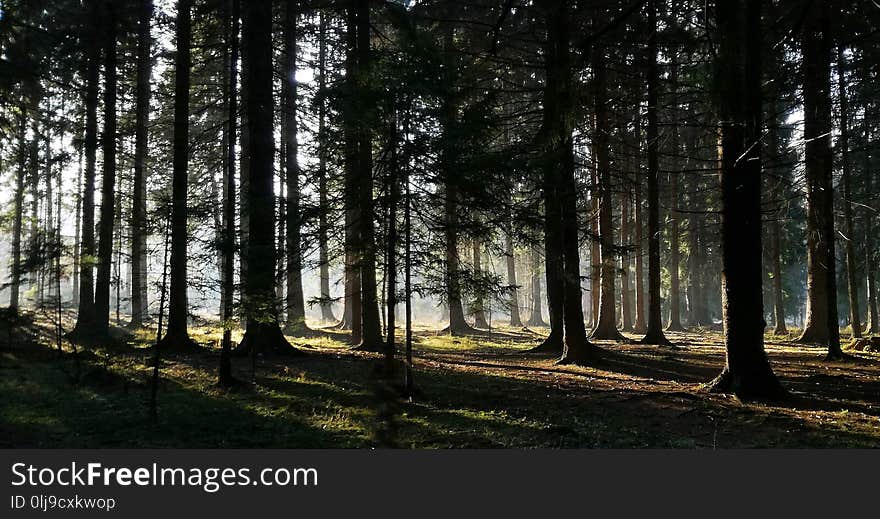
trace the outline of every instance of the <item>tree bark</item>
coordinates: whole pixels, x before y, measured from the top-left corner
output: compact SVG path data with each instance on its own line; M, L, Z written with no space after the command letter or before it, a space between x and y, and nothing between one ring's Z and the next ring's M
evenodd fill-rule
M94 208L97 144L97 114L100 52L98 27L99 23L100 5L99 0L90 0L88 5L90 21L83 24L84 56L86 63L86 84L85 103L86 121L84 135L85 168L82 190L82 233L80 251L79 299L76 325L70 335L73 339L82 338L90 333L95 320L95 306L94 281L95 229Z
M660 279L660 255L659 198L658 125L657 121L659 72L657 62L657 24L656 20L657 0L648 0L649 29L648 60L647 74L648 108L647 141L648 151L648 279L649 288L647 326L646 333L641 342L645 344L664 345L671 345L663 332L661 310Z
M594 365L601 361L601 350L588 340L584 322L580 273L578 222L576 208L576 187L574 179L574 152L571 122L569 115L573 99L570 32L568 2L564 0L551 0L543 2L546 11L548 30L545 54L546 77L543 98L543 121L541 130L545 156L544 169L544 198L548 232L548 272L551 268L549 255L553 251L561 264L555 266L561 279L561 298L564 330L564 346L559 364Z
M319 254L320 303L322 322L335 322L336 318L333 314L330 291L328 232L329 227L328 220L329 207L327 177L327 138L326 123L327 115L326 100L320 99L318 109L318 180L319 202L319 226L318 230ZM319 15L319 47L318 70L318 94L325 92L326 88L326 80L327 24L323 10Z
M517 274L516 271L516 260L514 244L512 234L512 230L509 228L505 235L505 252L507 272L507 280L510 293L510 326L517 328L523 327L520 313Z
M245 2L244 32L244 56L245 60L247 128L249 135L247 192L246 196L250 222L246 251L248 267L243 305L247 319L247 328L242 341L234 352L239 356L255 353L287 355L302 354L286 340L279 325L274 273L276 261L274 230L274 180L273 167L274 147L273 136L272 1L256 2Z
M485 301L482 293L482 289L478 287L474 302L474 327L480 329L486 329L490 328L486 318L485 309ZM482 245L479 239L473 239L472 243L473 263L474 277L479 283L483 275L481 258L482 254Z
M764 350L763 335L765 325L763 313L761 234L761 57L760 31L761 23L761 0L739 0L717 3L715 9L719 46L716 68L717 107L720 127L722 204L721 218L723 311L726 364L721 374L709 386L712 391L732 393L743 399L775 398L784 392L771 368Z
M143 325L146 318L147 304L146 267L147 259L146 238L147 234L146 223L146 182L148 147L148 126L150 105L150 88L152 65L150 24L153 12L153 0L142 0L139 6L137 55L135 144L132 195L131 232L131 318L129 326L135 328Z
M625 339L617 328L615 297L615 266L616 262L614 250L615 245L613 231L613 205L611 179L610 150L610 130L607 106L605 50L597 45L593 49L592 63L594 78L594 100L595 120L594 137L597 162L599 218L599 234L601 273L601 287L599 312L591 338L620 341Z
M859 307L857 260L854 242L855 238L853 220L852 193L852 174L849 153L849 107L845 76L845 61L842 44L837 46L838 93L840 104L840 134L838 144L841 161L842 179L841 177L845 235L844 246L847 276L848 298L852 338L858 338L862 337L861 317Z
M305 320L305 306L302 281L301 218L299 177L300 176L298 156L297 91L296 71L297 65L297 0L287 0L285 13L284 32L285 57L283 90L284 106L282 113L282 137L286 143L285 158L287 195L286 216L286 284L287 292L285 333L300 336L307 334L309 330Z
M188 330L187 281L187 245L188 237L187 226L188 210L187 203L189 148L189 110L191 55L191 0L179 0L176 26L175 87L173 149L171 227L169 306L167 332L158 345L163 348L184 349L195 349L199 346L189 337Z
M526 324L529 326L537 326L544 327L548 324L544 321L542 308L543 299L541 285L540 250L538 245L532 245L530 253L530 309L531 311L529 319Z
M240 12L240 0L230 0L226 23L228 57L229 55L226 97L227 111L225 181L226 179L223 213L223 242L222 246L223 260L222 284L221 288L223 305L222 310L223 328L218 383L222 387L229 387L235 383L231 364L232 342L231 336L233 319L235 239L235 223L236 183L235 176L238 106L237 88L239 48Z
M112 1L105 0L103 25L104 31L104 129L102 140L103 158L101 199L101 212L98 226L99 230L97 269L95 288L95 334L99 337L107 336L109 329L111 274L115 212L116 153L117 137L116 103L117 97L117 32L116 7Z
M832 185L833 157L831 142L830 62L831 58L831 48L828 5L824 2L815 2L810 4L803 28L803 75L805 162L805 174L807 182L808 282L808 297L806 323L799 341L809 343L827 343L829 358L841 357L837 311L836 264L834 232L833 191Z

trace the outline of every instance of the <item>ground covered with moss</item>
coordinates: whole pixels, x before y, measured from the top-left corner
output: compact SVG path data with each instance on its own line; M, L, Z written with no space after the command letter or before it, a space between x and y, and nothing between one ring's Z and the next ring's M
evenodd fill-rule
M701 386L717 374L723 363L723 349L717 331L669 334L680 348L662 349L630 343L600 343L607 351L605 363L597 369L555 365L553 357L524 354L547 330L501 330L482 337L454 338L419 329L414 346L416 396L409 401L376 384L377 355L350 351L343 334L327 330L313 339L289 339L309 354L301 358L234 359L234 375L243 382L231 390L216 388L219 330L208 326L192 329L193 337L208 347L204 353L165 356L161 365L157 422L151 421L148 409L152 355L149 330L140 331L129 344L79 349L76 354L66 341L58 350L51 326L35 323L33 336L0 332L0 446L9 447L349 448L383 446L410 448L647 448L870 447L880 446L880 354L857 351L849 362L824 363L822 349L797 345L782 337L768 337L768 350L773 366L792 396L779 402L745 403L728 396L707 394Z

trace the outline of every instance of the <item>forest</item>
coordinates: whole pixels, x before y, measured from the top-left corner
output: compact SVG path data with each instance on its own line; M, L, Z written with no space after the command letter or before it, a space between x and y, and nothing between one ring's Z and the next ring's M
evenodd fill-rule
M877 270L880 250L880 3L870 0L0 0L0 395L0 447L605 448L877 447L880 443L880 325Z

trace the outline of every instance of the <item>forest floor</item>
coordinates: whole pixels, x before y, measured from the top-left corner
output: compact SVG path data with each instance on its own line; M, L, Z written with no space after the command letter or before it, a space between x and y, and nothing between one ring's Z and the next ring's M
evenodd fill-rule
M148 419L152 354L148 330L137 333L130 345L81 350L76 356L68 343L55 350L52 326L37 319L11 332L8 323L0 332L0 447L100 447L347 448L392 445L407 448L623 448L880 447L880 354L857 352L851 362L824 363L822 349L794 344L784 337L767 336L767 348L773 367L792 396L775 403L743 403L732 397L705 393L702 386L722 369L724 353L719 332L669 333L679 349L662 349L630 343L599 342L608 352L601 368L556 366L551 356L523 354L547 331L500 329L485 337L451 338L423 328L417 331L414 348L415 381L419 392L412 401L385 398L373 378L379 355L351 351L345 343L346 335L328 330L314 339L289 339L309 354L296 358L234 359L234 376L245 382L228 391L216 387L219 330L209 327L192 328L192 337L210 347L203 353L165 356L162 362L157 424Z

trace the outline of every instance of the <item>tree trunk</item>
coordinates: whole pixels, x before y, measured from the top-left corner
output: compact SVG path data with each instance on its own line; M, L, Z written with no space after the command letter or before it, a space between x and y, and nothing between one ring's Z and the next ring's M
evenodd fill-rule
M625 339L617 328L615 297L615 266L616 262L614 250L615 245L613 231L613 205L611 179L610 148L610 130L607 107L605 50L596 45L593 50L592 63L594 78L594 97L595 120L594 139L595 143L598 184L600 261L601 265L601 287L599 312L591 338L620 341Z
M234 284L235 228L236 181L235 176L238 103L236 84L238 73L240 0L231 0L227 16L230 18L226 21L228 58L228 75L226 84L227 122L226 135L225 190L223 222L224 231L222 248L223 260L222 284L221 288L223 305L222 309L223 331L218 383L222 387L229 387L235 383L231 363L232 341L231 337L233 314Z
M718 89L718 110L722 159L721 170L722 198L721 229L722 251L722 280L724 336L727 355L725 369L710 385L712 391L732 393L743 399L780 397L783 390L771 368L764 350L763 339L764 330L761 247L761 101L760 30L761 23L760 0L717 2L715 9L719 46L715 83Z
M800 341L810 343L828 343L828 357L841 357L837 311L836 262L834 236L833 190L832 186L833 158L831 142L830 62L831 48L828 5L823 2L813 2L809 7L803 30L804 113L805 167L808 207L807 215L808 249L808 296L806 324Z
M363 115L364 109L369 115L374 111L372 106L358 106L358 112L350 111L349 115L356 118L351 123L357 128L358 154L357 168L358 220L356 224L359 231L358 264L360 272L361 291L362 337L355 347L361 350L382 352L384 348L382 337L378 301L376 273L376 245L374 235L374 209L372 167L372 131L370 123ZM369 99L372 66L370 8L370 0L358 0L355 9L355 18L357 38L357 67L354 72L353 79L357 87L356 92L362 92Z
M642 189L643 183L641 162L642 158L641 121L641 107L637 106L635 112L634 131L636 155L634 174L634 225L635 285L635 298L636 316L633 331L639 334L644 334L647 329L645 310L644 267L643 262L644 258L643 213Z
M244 55L247 92L245 101L249 136L247 192L246 196L250 222L246 250L248 267L243 305L247 319L246 332L235 353L239 355L257 354L302 354L285 339L279 325L274 273L276 261L274 230L274 184L273 163L274 152L273 131L272 2L249 2L245 2L244 32Z
M327 142L326 123L327 115L326 100L320 99L318 109L318 180L319 202L319 226L318 230L319 252L320 303L322 322L333 322L337 320L333 313L330 292L329 255L328 248L328 217L329 209L327 175ZM323 11L319 15L319 51L318 74L318 93L323 94L326 88L327 23Z
M461 260L459 252L459 221L458 217L459 205L459 188L455 173L459 166L458 150L453 142L457 115L457 107L454 102L452 93L448 93L443 101L442 114L440 122L443 134L440 152L440 164L444 197L444 229L446 298L449 309L449 324L446 330L451 335L467 335L477 332L466 322L462 299L461 286ZM444 53L447 73L452 74L455 69L452 28L450 24L443 36ZM447 84L452 84L453 80L450 74L446 79Z
M842 44L837 46L838 91L840 103L840 135L838 145L841 161L842 176L841 181L843 191L842 195L845 233L844 243L845 251L850 319L853 338L860 338L862 333L858 291L857 260L854 242L855 238L853 220L852 195L852 176L849 153L849 107L845 76L845 61Z
M111 274L115 212L116 153L117 135L116 104L117 96L117 32L116 7L112 1L106 0L105 5L103 24L105 32L104 49L104 130L102 138L103 159L101 212L99 222L98 259L95 292L95 334L99 337L107 336L109 329Z
M530 253L530 307L531 313L527 325L545 327L547 324L543 319L542 305L543 301L541 286L540 252L538 245L532 245Z
M284 40L285 52L283 93L284 107L282 114L282 138L286 145L285 156L287 197L286 216L286 284L287 292L285 333L301 336L309 332L305 319L305 306L302 282L301 222L298 152L297 95L296 67L297 37L296 25L298 13L295 0L288 0L286 4L284 28Z
M508 228L508 232L505 235L505 252L507 272L507 280L510 293L510 326L517 328L524 327L520 315L518 285L516 270L516 260L514 244L512 234L512 230Z
M543 117L542 130L545 156L544 167L544 197L548 230L552 231L547 253L554 252L560 263L556 268L560 272L562 313L564 329L564 346L559 364L594 365L600 361L602 350L589 342L585 328L582 301L576 192L574 177L574 152L571 121L569 116L573 99L569 14L566 0L550 0L544 3L547 10L548 32L545 57L546 77L543 98ZM547 270L552 269L548 261Z
M771 219L770 239L771 273L773 280L774 320L774 333L782 335L787 334L785 315L782 270L782 235L781 222L783 205L782 194L783 177L780 172L776 171L774 176L771 180L773 184L772 191L772 202L777 208ZM769 130L769 138L771 149L771 155L774 165L779 162L779 156L778 119L774 119ZM773 104L775 113L775 104Z
M871 334L880 333L880 325L877 302L876 272L875 229L873 225L876 221L876 200L867 200L867 206L864 211L865 245L865 267L868 313L868 324L865 330ZM864 157L865 193L873 193L874 177L871 167L871 125L865 124L865 150ZM865 106L865 113L868 113L868 106Z
M82 190L82 233L80 249L79 299L76 325L69 336L74 339L83 337L91 333L95 318L94 279L95 231L94 207L97 143L97 116L100 52L98 31L100 7L99 0L90 0L88 5L90 21L83 24L86 67L86 83L85 103L86 121L84 135L85 168Z
M26 173L27 142L26 133L26 114L23 110L19 118L18 167L16 177L14 197L14 219L12 236L10 298L9 308L17 312L20 304L21 266L21 254L24 201L24 184Z
M621 198L621 220L622 224L621 239L621 246L624 251L621 255L620 265L621 273L621 292L620 305L622 317L621 320L621 326L623 331L632 331L633 327L632 316L632 285L630 273L631 257L629 252L631 245L631 237L632 229L630 211L632 204L630 179L627 178L624 192Z
M680 193L680 158L681 152L679 128L678 85L678 58L677 53L673 52L670 76L670 80L672 92L671 122L672 126L671 147L670 196L669 238L670 242L670 284L669 299L670 317L667 327L667 331L684 331L681 320L680 275L680 223L678 210Z
M139 5L138 24L136 96L136 118L134 164L132 196L131 239L131 317L130 326L134 328L142 326L146 318L147 304L146 268L147 258L146 239L147 235L146 222L146 180L148 145L148 126L150 105L150 86L152 65L150 23L153 11L153 0L142 0Z
M191 54L191 0L179 0L176 27L175 85L173 151L170 270L169 309L167 332L159 343L161 347L179 349L193 349L199 347L188 335L187 323L188 319L187 296L187 215L188 211L187 200L189 150L189 109Z
M649 32L647 79L648 93L648 117L647 134L648 156L648 281L649 287L647 326L646 334L642 340L642 344L667 345L671 344L665 336L662 327L660 284L660 257L659 198L658 125L657 121L659 72L657 62L657 27L656 16L657 0L649 0Z
M472 240L473 263L474 277L478 284L474 304L474 327L480 329L486 329L490 328L486 318L485 309L485 302L481 286L481 281L483 273L481 261L482 251L481 252L482 245L479 239Z

